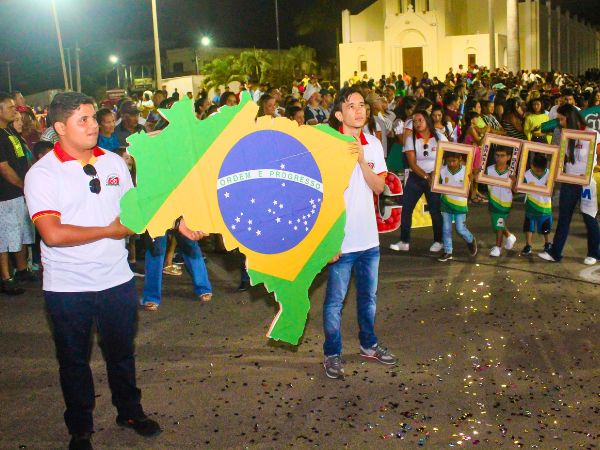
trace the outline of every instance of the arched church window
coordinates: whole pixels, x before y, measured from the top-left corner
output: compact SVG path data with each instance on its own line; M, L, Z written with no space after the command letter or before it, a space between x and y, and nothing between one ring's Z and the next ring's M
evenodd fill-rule
M363 72L367 72L367 61L365 60L361 60L360 63L360 71Z

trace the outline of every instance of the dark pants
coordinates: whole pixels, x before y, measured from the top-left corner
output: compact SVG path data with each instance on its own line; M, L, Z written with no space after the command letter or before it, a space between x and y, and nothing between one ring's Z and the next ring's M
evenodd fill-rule
M135 375L134 340L137 317L137 297L133 279L123 284L100 292L57 292L43 291L48 313L52 324L60 375L60 380L66 407L64 417L69 433L93 432L92 413L95 401L94 386L89 362L92 339L92 326L95 322L99 335L99 340L106 362L109 385L112 393L112 402L117 409L119 416L126 418L136 418L144 414L140 403L141 392L136 385Z
M443 227L442 222L440 194L431 192L430 186L426 180L419 177L412 172L410 172L408 179L404 188L402 204L400 240L409 244L412 222L412 217L415 206L423 194L425 195L432 221L434 237L435 242L442 242L442 231Z
M550 253L556 260L562 259L562 252L566 242L573 214L582 194L582 186L569 184L561 184L559 198L559 218ZM600 226L594 217L582 213L583 220L587 230L587 255L600 260Z

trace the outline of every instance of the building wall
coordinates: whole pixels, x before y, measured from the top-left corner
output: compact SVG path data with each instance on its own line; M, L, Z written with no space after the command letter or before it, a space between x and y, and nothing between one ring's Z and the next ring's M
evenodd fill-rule
M367 8L357 15L352 15L350 18L350 30L351 42L355 42L378 41L383 40L383 29L385 4L383 0L378 0Z
M434 76L442 78L450 66L457 68L459 64L468 65L468 53L475 53L477 64L488 66L490 62L487 0L476 0L478 7L474 7L474 0L429 0L430 10L424 13L425 0L417 0L417 13L407 7L409 0L378 0L359 14L346 16L346 29L350 27L351 46L347 41L340 45L340 81L347 80L355 70L360 70L359 62L363 54L368 60L368 75L377 78L382 74L402 73L402 49L409 47L423 47L423 70ZM519 3L519 39L521 68L529 70L536 69L549 70L549 60L552 68L567 72L578 74L592 67L600 67L600 33L581 20L553 8L549 16L545 0L524 0ZM506 2L502 0L493 0L493 10L497 66L507 66L506 12ZM550 29L550 44L547 38ZM367 39L375 35L378 39Z
M340 74L345 74L341 79L342 83L347 80L352 76L355 70L361 77L366 73L369 77L378 78L382 74L387 73L384 66L383 49L384 45L383 41L372 41L370 42L359 42L343 43L339 45L340 61ZM367 61L367 71L361 71L361 66L360 61Z

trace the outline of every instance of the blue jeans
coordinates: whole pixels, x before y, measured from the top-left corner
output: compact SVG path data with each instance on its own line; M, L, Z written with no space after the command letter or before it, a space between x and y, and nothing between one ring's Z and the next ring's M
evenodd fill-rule
M167 239L165 235L154 239L154 251L147 249L145 256L145 280L141 303L161 303L161 294L163 271L164 258L166 253L166 247ZM212 287L208 278L208 274L201 250L197 241L192 241L184 237L180 237L180 242L183 244L181 248L183 255L185 265L191 276L194 287L194 291L196 295L200 295L212 292Z
M112 394L112 403L123 418L136 418L144 414L141 405L141 391L137 388L135 376L134 341L137 318L137 296L133 279L123 284L100 292L56 292L44 291L44 298L53 333L59 367L60 381L66 408L64 415L65 422L70 433L93 432L92 412L95 404L95 395L92 374L89 364L92 340L92 326L95 322L100 337L99 341L106 363L109 384Z
M439 193L431 192L430 186L426 180L419 177L414 173L410 171L403 193L400 233L400 240L409 244L412 222L412 217L415 206L424 193L427 201L429 211L432 221L434 240L436 242L442 242L442 218L440 209L441 207L441 197Z
M471 232L467 228L465 224L466 218L466 214L458 214L442 212L443 226L443 240L444 252L450 254L453 252L452 237L452 224L454 219L456 231L468 244L472 243L474 238Z
M559 198L559 218L550 253L553 258L558 261L562 259L562 253L569 231L571 221L577 204L580 200L582 192L582 186L569 184L561 184ZM594 217L582 213L583 220L587 230L587 256L595 258L600 260L600 226Z
M378 280L378 271L380 255L379 247L374 247L364 251L342 254L339 260L329 266L326 294L323 310L323 322L325 338L324 347L324 356L340 355L342 351L341 320L343 304L349 285L352 272L354 272L357 295L357 312L359 328L359 338L362 348L369 348L377 344L378 340L375 334L374 328L376 309L376 295Z

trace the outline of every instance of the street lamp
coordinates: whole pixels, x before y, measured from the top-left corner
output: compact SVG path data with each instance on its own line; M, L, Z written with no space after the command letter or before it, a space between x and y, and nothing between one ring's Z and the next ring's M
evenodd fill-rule
M109 56L109 60L112 64L116 64L118 61L119 60L117 56L113 55L111 55Z
M110 55L109 58L109 62L114 65L115 70L116 68L117 78L117 87L120 88L120 76L118 63L119 59L116 55Z
M200 40L200 42L203 47L207 47L211 45L211 41L210 37L206 36L203 36ZM195 56L196 70L196 74L199 74L199 70L198 55L197 51L195 49Z

